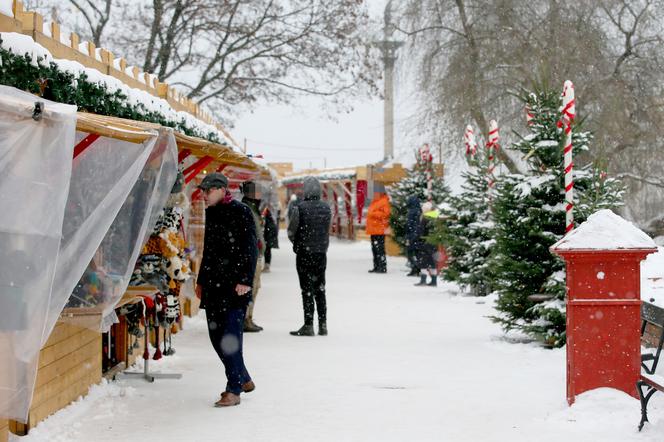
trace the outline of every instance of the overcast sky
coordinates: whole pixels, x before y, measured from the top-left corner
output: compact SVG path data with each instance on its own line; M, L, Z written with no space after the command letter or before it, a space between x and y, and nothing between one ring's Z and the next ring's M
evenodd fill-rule
M379 99L358 102L352 104L355 110L349 114L337 114L334 122L329 118L320 99L312 98L302 98L295 107L279 105L263 105L252 113L243 115L237 121L232 133L233 137L241 144L247 140L247 153L262 154L267 162L293 162L296 169L310 168L354 166L377 162L383 158L383 102ZM382 19L382 11L386 0L367 0L372 16L378 20Z

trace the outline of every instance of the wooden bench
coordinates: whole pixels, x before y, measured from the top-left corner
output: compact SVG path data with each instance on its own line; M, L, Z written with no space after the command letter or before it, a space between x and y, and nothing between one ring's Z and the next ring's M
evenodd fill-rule
M642 343L655 351L642 354L641 359L642 373L639 380L636 385L641 404L641 420L638 427L640 432L647 421L648 421L647 412L648 403L652 396L658 391L664 392L664 378L659 377L655 374L664 342L664 309L649 303L645 302L642 304L641 315L642 320L641 333Z

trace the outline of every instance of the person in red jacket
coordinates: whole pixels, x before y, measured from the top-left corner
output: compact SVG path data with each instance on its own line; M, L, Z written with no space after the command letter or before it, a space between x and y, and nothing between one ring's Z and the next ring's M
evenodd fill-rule
M371 241L373 257L373 268L368 272L373 273L386 273L385 236L388 232L389 228L390 210L391 210L389 199L382 184L376 183L374 186L374 197L368 209L366 225L366 233L371 236Z

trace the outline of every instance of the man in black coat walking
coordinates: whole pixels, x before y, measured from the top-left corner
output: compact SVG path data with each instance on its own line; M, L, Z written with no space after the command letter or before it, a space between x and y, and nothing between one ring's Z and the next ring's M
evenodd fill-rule
M318 311L319 328L318 335L327 335L325 283L325 275L327 260L326 255L329 244L329 231L331 219L331 211L327 203L321 201L321 187L319 181L312 177L305 177L304 182L303 201L293 208L288 227L288 237L293 244L293 248L296 254L296 265L301 289L304 312L304 324L299 330L290 332L293 336L314 336L314 309Z
M241 392L252 392L255 386L244 364L243 355L243 325L248 303L252 300L251 293L258 255L256 230L251 209L245 205L233 199L227 188L228 180L222 173L211 173L199 185L206 203L205 243L201 265L197 280L196 293L201 300L201 306L206 312L209 335L213 346L224 366L227 382L225 390L214 406L221 407L239 405Z

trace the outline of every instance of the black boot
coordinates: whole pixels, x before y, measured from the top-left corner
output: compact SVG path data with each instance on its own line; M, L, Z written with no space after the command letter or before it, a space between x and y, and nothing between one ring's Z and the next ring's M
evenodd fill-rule
M419 276L420 272L419 269L413 268L411 270L406 276L410 277L413 276Z
M427 275L423 274L421 275L420 276L420 281L417 283L413 285L417 286L425 286L427 285L426 280L426 276Z
M315 335L314 330L314 328L312 324L304 324L300 329L295 331L291 331L290 334L294 336L313 336Z
M328 334L327 326L325 321L319 321L318 335L323 336L327 336Z
M431 281L426 285L433 287L437 287L437 275L431 275Z

